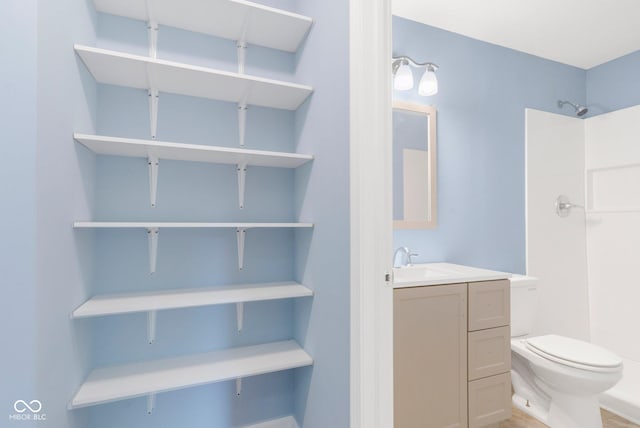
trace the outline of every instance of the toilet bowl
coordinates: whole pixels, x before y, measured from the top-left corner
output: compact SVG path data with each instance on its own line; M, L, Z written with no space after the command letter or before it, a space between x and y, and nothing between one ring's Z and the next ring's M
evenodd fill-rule
M602 428L599 404L596 396L615 385L621 378L623 368L622 359L610 351L583 341L555 335L529 337L535 311L537 284L536 278L515 275L511 280L512 366L513 405L553 428Z

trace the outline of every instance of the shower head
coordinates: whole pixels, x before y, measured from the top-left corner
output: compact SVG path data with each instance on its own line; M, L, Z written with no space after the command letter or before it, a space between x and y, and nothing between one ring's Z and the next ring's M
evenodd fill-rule
M575 110L576 115L580 117L584 115L588 112L588 108L580 105L579 104L575 104L569 101L565 101L559 100L557 103L559 108L561 108L566 104L568 104L572 106Z
M588 108L584 106L579 105L575 105L574 107L576 110L576 112L577 116L581 116L585 115L588 111Z

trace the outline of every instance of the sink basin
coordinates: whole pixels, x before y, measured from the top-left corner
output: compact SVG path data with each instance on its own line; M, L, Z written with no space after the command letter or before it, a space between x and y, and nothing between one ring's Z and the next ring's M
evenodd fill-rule
M505 279L511 276L507 273L448 263L428 263L424 264L416 264L393 269L393 277L394 287L406 287L432 285L478 281L483 281L497 279Z
M417 264L396 268L393 269L394 275L394 282L412 282L427 279L434 279L446 277L462 273L449 267L442 266L442 264L432 263L427 264Z

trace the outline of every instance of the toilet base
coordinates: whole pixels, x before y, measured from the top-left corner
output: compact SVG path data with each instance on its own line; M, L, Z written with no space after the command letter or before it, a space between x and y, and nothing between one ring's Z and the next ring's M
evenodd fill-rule
M518 409L524 413L534 418L547 425L549 425L547 421L548 411L532 402L520 396L515 392L512 397L512 404Z
M568 396L564 394L554 393L550 407L548 411L541 407L516 394L512 395L512 403L517 409L547 425L551 428L603 428L601 417L599 404L596 397L582 397Z
M555 392L552 398L548 419L548 425L552 428L603 428L599 404L597 398L593 396L587 397L577 397Z

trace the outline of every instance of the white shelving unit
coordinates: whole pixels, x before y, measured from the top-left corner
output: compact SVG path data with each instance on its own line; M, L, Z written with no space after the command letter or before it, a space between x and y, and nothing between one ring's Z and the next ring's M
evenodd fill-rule
M155 394L180 389L229 380L238 380L246 377L313 365L313 360L294 340L225 350L154 361L149 361L118 366L95 369L81 386L69 404L69 409L73 409L131 398L144 396L148 397L148 412L151 413L155 399Z
M218 0L182 0L178 2L166 0L94 0L95 8L101 12L139 20L158 25L164 25L237 41L295 53L313 23L311 18L247 1L239 0L222 1Z
M238 197L240 209L244 208L244 202L246 175L247 167L252 166L287 168L296 168L312 160L314 156L301 154L242 149L201 145L185 144L159 141L80 134L76 133L73 138L96 154L146 158L148 162L150 184L150 205L156 207L157 185L159 163L160 159L236 165L238 180Z
M157 261L158 238L160 229L165 228L176 228L180 229L191 228L201 229L222 228L229 228L236 229L237 238L238 260L238 268L243 270L244 258L245 237L247 229L268 228L313 228L313 223L219 223L197 222L75 222L73 226L77 229L142 229L147 232L149 243L149 266L151 275L155 272Z
M295 110L312 92L312 88L309 86L214 69L171 61L81 45L76 45L73 47L95 79L100 83L198 97L258 106L290 110Z
M72 318L84 318L101 316L118 315L128 313L147 312L148 318L148 335L147 339L150 344L155 341L156 323L156 315L158 310L164 310L236 303L237 325L238 333L243 330L244 303L249 302L274 300L305 297L313 296L313 291L300 284L293 282L280 282L278 283L267 283L171 290L151 292L104 295L94 296L75 310L72 314Z
M245 74L247 44L292 52L297 51L312 25L311 18L242 0L93 0L98 11L148 22L149 54L144 56L80 45L73 48L98 83L148 90L151 140L79 134L73 136L78 142L97 154L146 158L149 166L150 196L152 207L156 201L159 159L237 165L239 202L243 208L246 171L248 166L296 168L312 160L310 155L244 149L247 111L249 105L295 111L313 92L310 86L253 76ZM72 409L141 396L147 396L147 411L151 414L157 393L235 379L236 393L240 394L243 377L313 365L313 360L295 341L291 340L168 359L95 369L88 377L69 404ZM157 310L236 303L238 330L242 329L245 302L306 297L314 295L311 290L296 282L281 282L95 296L77 308L71 317L81 318L143 312L148 313L148 339L151 344L155 337ZM156 141L159 97L162 92L237 103L240 149ZM157 58L159 25L165 25L237 41L238 72L230 72ZM159 230L163 228L218 228L235 229L237 235L238 267L243 268L246 230L258 228L313 228L312 223L116 222L75 222L75 229L141 229L147 233L149 245L149 266L152 274L156 268ZM253 425L260 428L296 427L293 417Z

